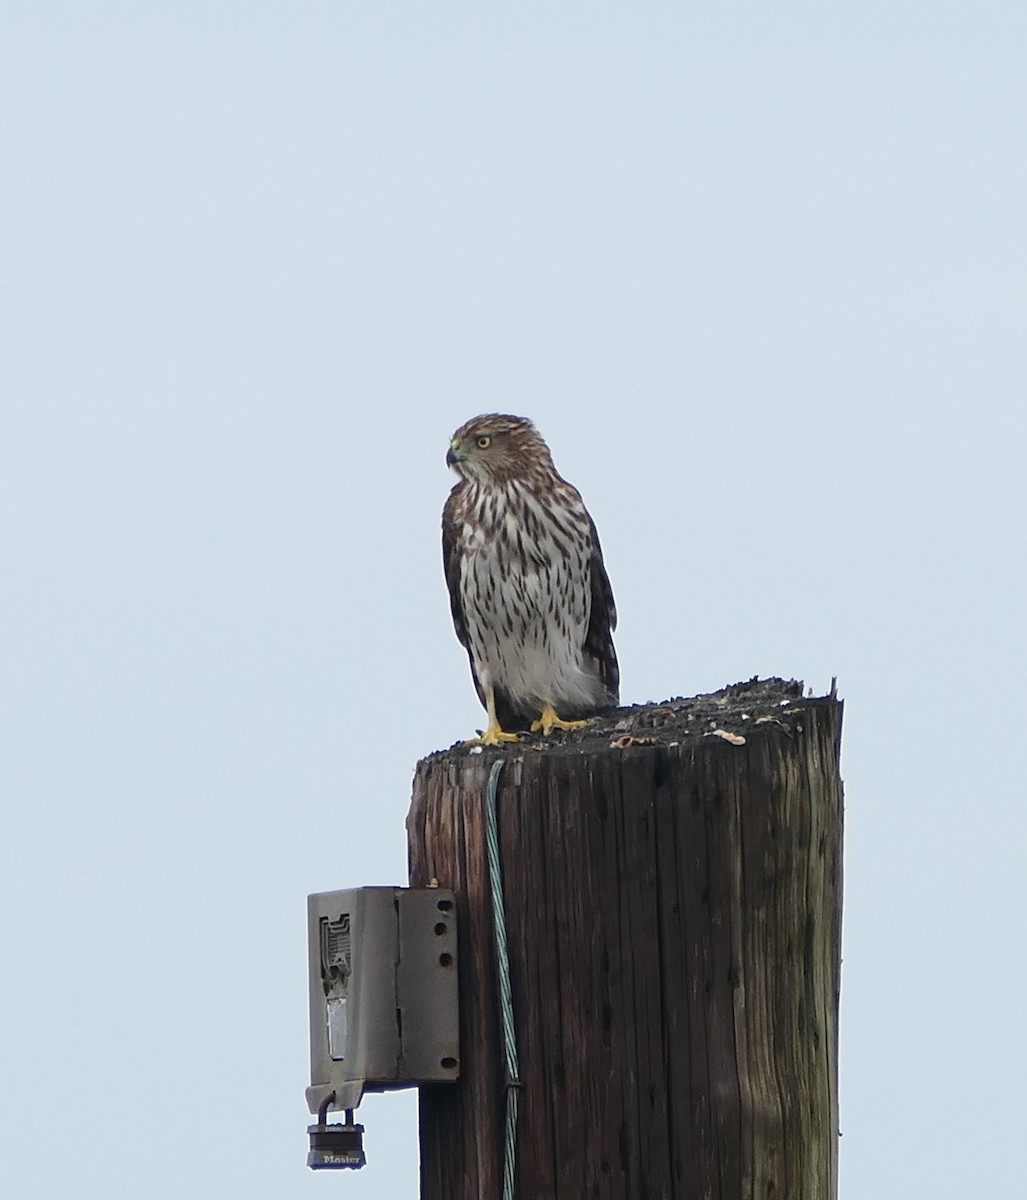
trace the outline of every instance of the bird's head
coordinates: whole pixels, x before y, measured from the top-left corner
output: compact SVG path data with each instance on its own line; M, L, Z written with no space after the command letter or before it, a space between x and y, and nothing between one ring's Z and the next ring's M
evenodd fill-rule
M448 465L465 479L480 486L489 487L516 479L527 479L540 471L552 473L553 466L549 449L529 419L503 414L486 414L472 418L454 433L446 459Z

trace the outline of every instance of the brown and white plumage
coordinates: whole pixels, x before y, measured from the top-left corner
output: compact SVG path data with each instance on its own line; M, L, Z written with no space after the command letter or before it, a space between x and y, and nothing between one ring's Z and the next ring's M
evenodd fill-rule
M461 477L444 506L442 527L444 564L456 634L467 650L477 692L489 715L483 741L490 745L510 737L510 731L530 723L547 734L552 727L575 727L566 717L580 716L618 702L619 671L612 636L617 614L595 527L578 491L557 474L548 447L528 419L502 414L485 414L469 421L454 433L446 461Z

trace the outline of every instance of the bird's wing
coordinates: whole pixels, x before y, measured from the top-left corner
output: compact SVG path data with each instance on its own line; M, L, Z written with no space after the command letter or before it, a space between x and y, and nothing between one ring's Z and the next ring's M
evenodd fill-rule
M444 572L449 592L452 617L457 638L467 651L473 680L480 702L485 705L486 699L475 669L462 601L460 586L460 550L457 539L458 513L461 503L464 484L460 483L453 488L443 508L442 521L442 539Z
M585 640L585 649L595 662L600 677L610 695L613 704L619 704L619 667L612 637L617 621L616 609L612 589L605 566L597 531L594 522L589 518L593 551L590 564L591 600L590 618Z

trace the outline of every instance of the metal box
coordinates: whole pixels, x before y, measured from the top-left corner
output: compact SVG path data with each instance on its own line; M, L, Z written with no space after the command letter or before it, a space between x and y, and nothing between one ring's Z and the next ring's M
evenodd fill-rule
M310 1113L325 1109L325 1100L333 1094L328 1109L355 1109L365 1090L385 1090L459 1078L456 908L452 890L439 888L366 887L309 895L308 906L311 1084L306 1093Z

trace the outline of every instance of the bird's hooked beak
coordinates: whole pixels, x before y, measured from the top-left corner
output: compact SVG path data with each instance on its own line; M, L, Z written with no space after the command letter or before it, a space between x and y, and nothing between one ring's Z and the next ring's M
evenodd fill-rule
M446 456L446 465L451 468L456 468L457 464L466 456L460 452L460 443L454 440L451 444Z

